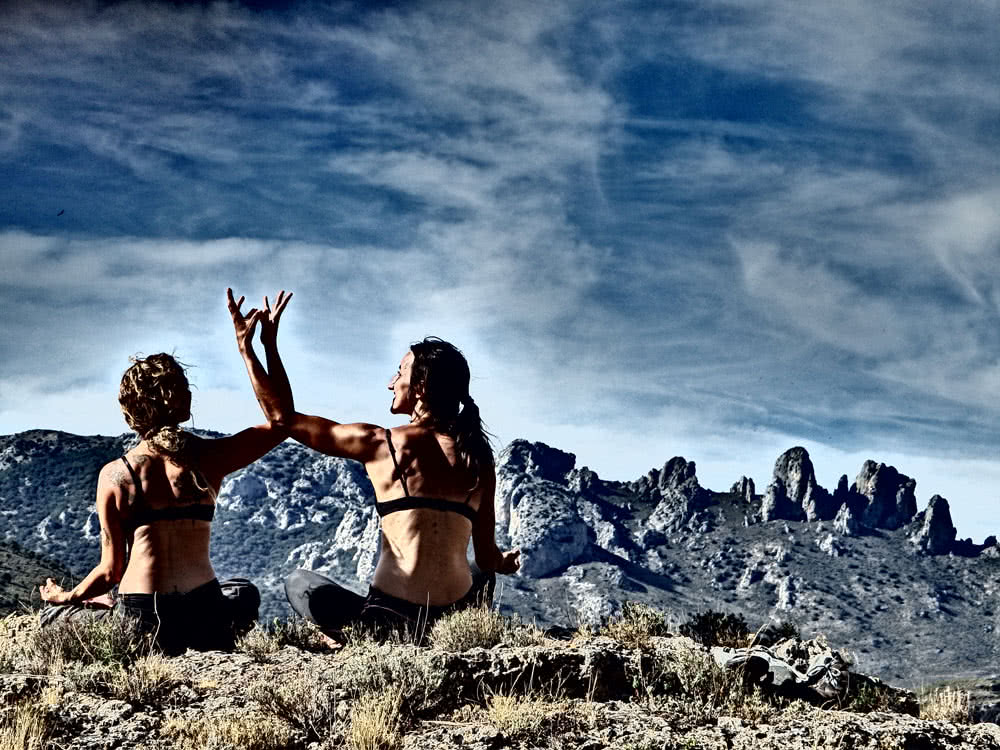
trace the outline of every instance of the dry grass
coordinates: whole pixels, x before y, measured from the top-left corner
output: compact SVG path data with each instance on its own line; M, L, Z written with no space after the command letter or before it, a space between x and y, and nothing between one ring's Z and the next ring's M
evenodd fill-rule
M595 713L591 704L583 702L573 702L553 696L548 696L538 693L519 695L512 692L492 694L486 699L485 719L511 741L528 740L537 745L547 746L546 739L568 733L580 733L595 723Z
M399 688L389 687L378 692L365 694L357 701L351 714L350 724L347 734L348 745L355 750L397 750L402 744L401 723L402 692Z
M448 683L449 677L432 650L424 649L409 645L379 643L367 639L353 641L343 650L338 666L338 685L352 696L378 693L390 687L399 687L403 696L404 710L411 716L416 717L435 714L454 701L455 686Z
M540 629L532 625L524 625L518 619L505 617L495 610L484 606L468 608L451 613L443 617L434 624L429 635L430 645L441 650L460 652L475 648L492 648L499 645L512 646L522 646L539 645L544 641L544 635Z
M660 612L646 605L636 602L626 602L618 615L614 617L600 630L598 634L608 636L630 647L637 648L642 648L648 645L651 637L669 635L669 629L665 616Z
M251 684L248 689L249 698L258 703L266 715L292 727L305 735L309 742L319 742L337 734L337 702L334 684L311 672L305 672L291 678L278 681L271 679L261 679Z
M70 685L81 692L91 693L128 702L134 705L156 705L162 703L172 689L180 683L179 673L173 663L156 653L145 656L129 665L96 663L86 664L75 662L63 665L62 674Z
M212 717L195 720L173 719L166 722L160 734L171 740L174 748L178 750L281 750L290 746L294 738L292 730L288 725L275 717L257 713L235 717Z
M36 707L26 703L21 703L8 713L0 717L0 750L44 750L47 745L48 726L45 717Z
M969 692L949 686L945 686L929 690L920 697L920 718L931 720L941 720L959 724L972 723L972 716Z

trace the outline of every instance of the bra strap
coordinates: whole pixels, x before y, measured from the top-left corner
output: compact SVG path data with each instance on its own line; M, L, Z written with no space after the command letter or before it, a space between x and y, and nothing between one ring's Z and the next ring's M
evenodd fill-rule
M403 489L404 495L407 499L410 497L403 473L400 470L395 451L391 438L391 431L386 428L386 439L390 454L395 468L395 472L398 476Z
M135 485L136 501L140 502L144 500L144 495L142 485L139 477L137 473L124 455L120 458L127 468Z

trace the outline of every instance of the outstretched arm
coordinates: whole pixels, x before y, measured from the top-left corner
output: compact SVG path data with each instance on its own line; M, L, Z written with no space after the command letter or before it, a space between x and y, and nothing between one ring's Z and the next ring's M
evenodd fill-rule
M113 463L104 467L99 476L97 494L97 511L100 525L101 559L97 566L72 590L65 590L51 579L46 579L46 583L39 587L41 599L54 604L79 604L108 593L123 578L126 562L126 545L119 507L119 501L123 495L124 482L118 479L123 473Z

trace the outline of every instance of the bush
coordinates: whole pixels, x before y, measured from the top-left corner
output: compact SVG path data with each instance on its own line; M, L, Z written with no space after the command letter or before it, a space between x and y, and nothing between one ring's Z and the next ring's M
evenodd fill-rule
M288 646L311 651L324 650L327 642L316 626L303 618L293 617L283 621L276 618L266 627L257 624L236 642L236 650L246 654L258 662L266 662L269 656Z
M279 682L263 678L251 684L248 691L250 699L258 703L265 714L290 726L304 734L309 742L321 742L337 734L336 700L335 685L312 672L305 672L290 679Z
M626 602L618 615L609 620L607 624L601 629L600 634L613 638L628 646L640 648L647 645L651 637L669 635L669 630L665 616L660 612L644 604L636 602Z
M499 645L514 646L539 645L544 639L542 631L536 627L524 625L515 618L507 618L496 611L484 606L468 608L451 613L438 620L431 629L429 639L432 646L445 651L464 651L474 648L492 648Z
M85 665L89 664L126 666L152 653L153 644L151 635L141 631L131 619L119 617L109 617L101 620L70 620L39 628L31 633L25 645L24 659L27 663L27 670L41 674L59 674L66 662L77 662Z
M449 675L431 650L423 649L410 645L378 643L369 639L351 641L341 654L338 668L338 684L350 694L357 696L380 692L391 687L398 687L402 693L404 710L413 717L435 714L444 705L454 700L454 686L448 683Z
M135 705L153 705L161 702L171 690L181 683L177 669L160 654L150 654L128 665L95 663L85 664L74 662L64 666L63 673L70 684L77 690L125 701Z
M680 633L708 647L716 646L743 647L747 646L751 634L746 621L742 616L730 613L723 613L709 610L701 613L693 613L689 615L690 619L680 627Z

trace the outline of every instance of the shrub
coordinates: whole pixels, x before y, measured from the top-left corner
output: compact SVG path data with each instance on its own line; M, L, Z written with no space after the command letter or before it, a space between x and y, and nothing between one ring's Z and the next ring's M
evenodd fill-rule
M248 691L249 697L260 705L265 714L290 726L304 734L309 742L320 742L337 734L336 697L334 684L309 671L280 682L264 678L251 684Z
M236 650L246 654L258 662L266 662L269 656L288 646L311 651L326 649L326 641L316 626L303 618L293 617L283 621L275 618L267 628L257 624L236 642Z
M401 746L402 738L400 729L401 717L402 692L398 688L390 687L377 692L363 695L354 706L347 735L349 745L355 750L395 750Z
M505 617L495 610L484 606L464 609L448 614L436 622L431 629L429 639L433 647L448 651L464 651L474 648L492 648L498 645L516 646L539 645L544 639L542 631L534 626L523 625L518 619Z
M378 643L370 639L351 640L342 653L338 666L338 684L351 694L357 696L369 693L377 693L389 687L399 687L402 692L405 710L413 717L435 713L444 704L454 700L454 686L447 684L449 675L431 650L403 644Z
M141 631L131 619L118 617L111 617L100 620L65 621L35 630L27 639L24 656L29 671L44 674L58 674L66 662L78 662L82 664L127 665L151 653L153 648L151 635Z
M742 616L736 614L716 612L711 610L700 613L691 613L688 621L680 626L680 633L708 647L715 646L745 647L749 641L750 631L746 621Z
M235 747L244 750L282 750L290 745L293 739L293 734L289 726L280 720L264 714L254 713L235 717L212 717L195 720L174 719L168 720L161 731L162 735L174 741L174 746L180 750L230 750Z
M972 716L970 698L970 693L950 686L944 686L927 691L920 699L920 718L931 720L942 720L954 723L972 723Z
M609 620L599 633L615 639L628 646L640 648L647 645L651 637L669 635L669 630L665 616L659 611L644 604L636 602L626 602L618 615Z

